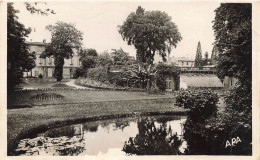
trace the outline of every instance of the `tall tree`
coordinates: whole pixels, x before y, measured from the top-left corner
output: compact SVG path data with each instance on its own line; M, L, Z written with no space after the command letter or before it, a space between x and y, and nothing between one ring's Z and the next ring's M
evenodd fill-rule
M134 45L137 51L137 55L136 56L138 61L143 63L146 68L147 74L148 78L151 72L155 54L159 54L165 62L166 61L167 51L172 47L176 47L177 43L182 39L181 35L178 30L177 26L173 23L171 17L167 13L159 11L145 11L140 5L136 11L131 13L124 22L123 25L119 26L119 32L122 36L123 40L127 41L128 45ZM149 82L147 86L149 90Z
M211 59L212 64L217 64L218 59L219 57L219 53L218 49L216 45L215 44L212 50Z
M219 60L218 69L219 77L228 76L239 78L240 82L245 82L251 85L252 77L252 73L251 69L252 61L252 16L252 8L251 4L240 3L234 4L236 3L225 3L215 10L216 14L213 27L215 36L215 43L218 49L221 54L221 58Z
M42 54L41 56L42 58L47 57L54 56L55 71L54 74L58 82L62 80L64 60L64 58L68 59L72 57L73 57L73 48L78 50L81 48L82 42L82 32L76 29L75 25L66 23L64 22L58 22L54 25L49 25L45 28L50 31L52 36L51 41L47 46L45 50Z
M202 65L202 55L201 44L199 40L196 53L195 62L195 67L201 67Z
M205 59L204 57L203 67L205 65L208 65L209 61L209 55L207 51L206 51L204 55Z
M8 90L13 89L16 85L20 83L24 71L28 71L35 67L35 54L29 52L28 47L25 42L25 37L29 37L28 36L31 31L30 27L29 29L25 28L23 24L22 24L18 21L18 17L16 15L19 11L14 9L13 4L14 3L8 3L7 6L7 76Z
M230 93L226 98L225 102L226 104L226 113L230 115L223 118L220 118L224 120L223 124L227 124L227 128L230 128L232 132L228 136L229 138L234 135L238 135L239 137L243 137L241 148L231 147L231 153L232 151L236 154L252 154L252 4L246 3L222 3L215 11L215 19L213 22L213 26L215 37L215 43L220 53L217 65L217 72L219 77L222 78L226 76L235 77L239 81L237 85Z

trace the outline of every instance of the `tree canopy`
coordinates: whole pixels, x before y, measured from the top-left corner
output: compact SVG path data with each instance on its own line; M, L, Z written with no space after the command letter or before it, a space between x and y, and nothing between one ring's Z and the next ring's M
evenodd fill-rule
M54 56L55 72L54 74L57 79L57 81L61 81L62 77L64 61L64 58L68 59L72 57L73 57L73 49L75 49L79 50L81 47L83 38L82 37L82 32L76 29L75 25L66 23L64 22L58 22L54 25L49 25L45 28L50 31L52 36L50 45L48 44L45 50L42 54L41 57L49 57L53 55Z
M135 61L134 57L128 55L130 54L126 52L124 52L122 48L118 49L112 49L112 51L111 55L114 61L114 65L129 65L134 63Z
M26 5L26 9L31 13L33 14L35 13L43 15L49 15L50 13L53 14L57 14L54 12L55 11L49 8L42 9L39 7L37 7L37 5L42 4L46 5L48 3L44 2L33 2L35 3L29 2L25 2L24 4Z
M212 64L216 64L218 60L219 56L219 52L217 47L215 46L217 45L214 45L212 50L211 59Z
M133 45L137 50L137 60L144 63L152 64L154 60L154 56L156 53L160 55L165 62L167 56L166 52L171 48L176 46L177 44L182 38L175 23L173 23L171 17L167 13L159 11L145 11L140 5L136 11L137 12L132 12L127 18L124 22L123 25L119 26L119 32L122 36L123 40L127 41L128 45Z
M215 44L220 52L221 56L218 63L218 73L220 77L229 76L238 78L242 82L246 82L250 84L252 80L252 73L251 69L252 63L252 5L248 3L249 4L243 3L223 3L215 11L216 14L215 19L213 22L213 26L215 37Z
M81 64L81 68L83 72L87 73L87 70L90 68L94 68L96 66L98 54L96 50L94 49L84 49L79 52L79 53Z
M97 57L98 55L97 51L95 49L89 48L91 49L84 49L79 52L80 60L82 60L89 56Z
M21 79L23 75L23 71L28 71L35 67L35 54L29 52L28 47L25 42L25 37L27 37L31 31L30 27L29 29L25 28L23 24L22 24L18 21L18 17L16 15L19 11L14 9L13 4L8 2L7 7L7 66L8 70L7 71L8 85L8 89L12 89L15 85L19 84L20 80Z
M222 3L215 11L215 19L213 22L213 26L215 37L215 44L219 52L219 56L217 66L217 73L220 78L224 78L225 76L236 77L240 82L234 87L225 99L226 111L227 116L220 116L220 122L222 123L214 128L223 128L228 131L227 134L222 134L231 138L234 134L243 137L241 145L234 147L227 147L230 151L229 154L237 154L252 155L252 67L252 4L246 3Z

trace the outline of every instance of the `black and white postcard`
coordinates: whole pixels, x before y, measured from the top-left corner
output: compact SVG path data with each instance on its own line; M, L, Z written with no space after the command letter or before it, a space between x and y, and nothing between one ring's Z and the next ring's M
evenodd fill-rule
M259 31L260 1L120 1L0 1L1 29L0 41L1 55L1 115L1 159L93 159L212 159L260 159L259 130L259 94L260 90L259 71Z

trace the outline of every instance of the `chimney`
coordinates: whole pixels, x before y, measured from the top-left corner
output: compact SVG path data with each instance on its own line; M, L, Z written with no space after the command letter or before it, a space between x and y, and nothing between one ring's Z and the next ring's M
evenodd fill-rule
M46 43L46 39L43 39L43 43Z

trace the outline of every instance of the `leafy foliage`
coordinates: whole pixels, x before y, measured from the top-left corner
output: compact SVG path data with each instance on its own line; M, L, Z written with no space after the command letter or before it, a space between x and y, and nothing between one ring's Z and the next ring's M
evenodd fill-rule
M190 118L194 123L197 122L203 122L211 116L214 115L216 115L217 109L216 103L218 102L218 95L212 91L210 90L182 90L180 91L179 91L176 97L176 102L178 106L182 106L185 108L189 109L188 114L188 118Z
M221 58L219 60L217 70L218 68L218 73L219 77L229 76L238 78L241 82L245 82L248 84L250 84L252 80L252 73L251 69L252 63L252 5L248 3L249 4L243 3L226 3L220 5L220 7L215 10L216 14L213 27L215 36L215 43L218 49L221 54Z
M250 87L251 86L247 86L241 85L242 86L237 86L231 91L229 95L225 97L225 101L227 106L227 110L234 110L240 113L250 114L252 111L252 91Z
M52 36L50 45L49 43L43 53L42 52L41 58L49 57L53 55L54 57L55 71L55 76L58 82L62 80L63 67L64 63L64 58L68 59L72 57L73 55L73 48L78 49L81 47L82 43L82 32L78 31L75 27L74 25L62 22L58 22L54 25L50 25L45 28L50 31Z
M106 68L102 66L97 66L99 67L89 69L87 73L88 77L88 78L102 82L106 82L108 79L108 75L107 68Z
M91 49L84 49L79 52L80 60L82 60L89 56L97 57L98 55L97 51L95 49L89 48Z
M82 74L79 76L87 76L87 72L89 68L95 68L97 61L97 59L98 55L96 50L94 49L83 49L85 50L81 50L79 53L81 64L80 72L78 72L79 73L81 72Z
M202 55L201 44L202 43L198 42L197 51L196 52L195 63L195 67L201 67L202 65Z
M216 39L215 43L220 53L217 69L218 76L222 78L228 76L237 78L239 82L236 87L232 90L225 100L227 108L226 109L227 115L220 116L222 124L217 124L213 125L215 129L220 126L229 131L226 135L230 136L238 135L241 137L242 143L238 146L228 148L228 153L233 154L252 154L252 84L252 11L252 4L242 3L225 3L227 4L222 4L215 11L216 14L213 27Z
M28 71L35 67L35 52L29 53L28 47L25 42L25 39L31 31L31 29L26 29L23 24L22 24L18 21L18 17L16 15L19 11L14 9L13 4L8 2L7 7L7 75L8 89L13 89L16 85L20 83L23 75L23 71Z
M114 49L113 48L113 53L112 51L111 55L114 61L114 65L130 65L134 63L135 63L135 61L134 57L130 56L129 57L129 53L124 52L122 48L118 49L120 50Z
M202 60L202 66L203 66L207 65L211 63L211 60L209 59L209 55L207 51L206 51L204 55L205 58Z
M116 72L109 72L109 81L114 84L121 86L133 87L138 88L136 87L141 88L143 82L141 76L140 69L139 71L139 67L137 64L134 64L130 65L121 65L113 66L112 70L116 70Z
M141 62L145 66L146 74L148 79L151 72L155 54L159 54L165 62L167 56L166 52L171 50L172 47L176 47L177 43L182 39L177 27L171 20L171 18L167 13L159 11L145 11L140 5L136 11L131 13L127 18L123 24L123 25L119 26L119 32L124 40L127 41L128 45L134 45L137 51L137 61ZM147 88L150 89L149 82Z
M85 75L85 74L84 70L80 67L78 69L77 67L73 75L73 79L74 77L75 79L81 77Z
M97 67L100 66L107 68L109 71L109 67L114 64L113 59L109 53L108 52L104 52L97 57L96 65Z
M211 59L212 64L216 64L218 62L219 54L218 48L216 46L215 44L212 50Z
M161 91L165 91L166 87L166 78L169 77L173 77L174 79L175 85L175 89L177 90L179 89L180 81L180 69L177 67L173 65L169 65L162 63L161 63L156 66L156 72L155 76L156 80L156 84L159 88Z
M43 15L49 15L50 13L52 14L56 14L54 11L54 10L48 8L44 9L39 9L41 8L36 6L42 4L46 5L46 2L36 2L32 3L28 2L23 3L26 5L26 9L31 13L33 14L35 13Z
M171 21L171 17L169 17L167 13L159 11L146 11L141 7L139 6L135 14L133 11L127 18L123 25L119 26L119 32L122 36L125 41L130 45L134 45L137 50L137 56L139 61L151 64L153 63L154 56L157 51L162 57L164 61L166 58L166 53L167 49L173 46L176 47L177 43L181 40L181 36L178 30L176 25Z

